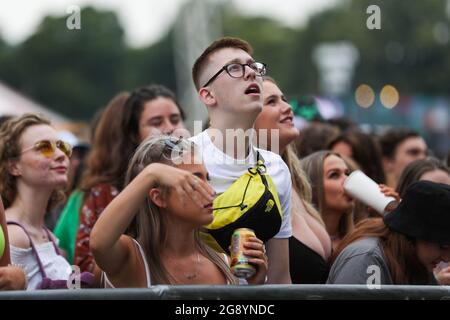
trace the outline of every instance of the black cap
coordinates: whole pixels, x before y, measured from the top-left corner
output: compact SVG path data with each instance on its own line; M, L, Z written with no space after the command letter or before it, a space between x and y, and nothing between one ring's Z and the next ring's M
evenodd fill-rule
M450 245L450 185L436 183L428 181L419 181L410 185L406 190L403 198L398 207L391 212L385 215L384 220L385 224L391 229L410 237L435 243L442 245Z

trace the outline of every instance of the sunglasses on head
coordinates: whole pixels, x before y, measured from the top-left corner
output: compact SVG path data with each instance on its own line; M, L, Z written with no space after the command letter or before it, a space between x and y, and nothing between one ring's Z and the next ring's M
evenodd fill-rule
M172 151L176 151L180 154L181 154L183 150L181 149L179 145L182 140L182 137L178 138L170 137L172 138L165 139L164 142L164 146L159 156L158 162L161 158L165 152L169 151L174 152Z
M43 156L48 158L53 156L56 150L56 148L60 149L67 157L70 157L72 153L72 147L69 143L59 140L55 142L55 141L46 140L43 140L36 142L33 146L22 151L22 153L26 152L30 150L35 150L40 152Z
M186 140L181 136L179 137L170 137L166 139L162 140L164 141L164 145L158 159L159 162L163 156L168 160L173 160L173 157L179 157L184 154L189 147L184 143L181 142L186 142ZM193 148L195 144L192 142L190 142L190 147ZM193 150L192 148L191 151Z

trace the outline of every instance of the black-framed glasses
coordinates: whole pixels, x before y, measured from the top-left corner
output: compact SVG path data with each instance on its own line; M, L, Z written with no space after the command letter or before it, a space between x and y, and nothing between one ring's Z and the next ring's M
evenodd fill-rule
M226 71L230 77L235 78L241 78L245 76L245 67L248 66L254 71L257 76L264 76L266 73L266 64L259 62L253 62L244 64L238 63L232 63L228 64L223 67L204 84L203 87L207 86L211 83L224 71Z

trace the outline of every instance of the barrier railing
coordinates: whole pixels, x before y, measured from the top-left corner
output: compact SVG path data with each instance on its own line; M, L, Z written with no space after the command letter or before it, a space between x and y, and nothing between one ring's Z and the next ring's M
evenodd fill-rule
M55 290L23 291L0 292L0 299L7 300L17 300L21 299L30 300L66 299L71 300L97 300L101 299L112 300L118 299L131 300L212 300L332 300L441 300L450 300L450 286L383 286L371 289L364 285L275 285L253 286L167 286L161 285L146 289L89 289Z

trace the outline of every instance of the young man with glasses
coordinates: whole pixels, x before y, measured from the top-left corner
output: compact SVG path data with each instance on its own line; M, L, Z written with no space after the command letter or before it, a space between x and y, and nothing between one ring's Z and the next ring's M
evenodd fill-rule
M252 135L247 133L253 128L255 119L262 109L262 77L266 71L266 67L263 63L257 62L252 58L252 48L248 43L240 39L227 37L216 40L206 49L196 61L193 67L193 80L201 100L207 108L210 120L210 127L191 139L199 146L203 160L210 177L210 183L217 193L223 193L241 176L257 162L258 153L263 158L268 174L275 184L282 209L282 220L278 232L266 242L269 265L267 283L291 283L289 272L288 238L292 235L290 214L291 182L289 170L281 158L275 153L257 148L252 145Z

